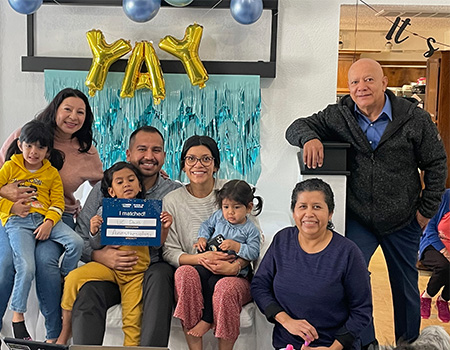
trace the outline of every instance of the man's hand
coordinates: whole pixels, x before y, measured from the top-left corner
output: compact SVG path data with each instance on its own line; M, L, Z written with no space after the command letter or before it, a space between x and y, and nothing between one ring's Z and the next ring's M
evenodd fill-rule
M101 249L92 251L92 260L100 263L112 269L123 271L129 271L133 270L133 266L137 264L138 256L136 255L136 251L125 251L117 249L121 246L106 246Z
M35 237L38 240L46 240L49 238L53 225L53 221L51 220L47 220L43 223L34 231Z
M323 145L321 141L317 139L313 139L303 144L303 161L305 165L309 168L315 169L317 167L322 167L323 163L324 156Z
M430 220L429 218L425 218L417 209L416 216L417 222L418 222L422 230L424 230Z
M31 206L28 204L28 200L26 199L22 199L14 203L10 210L11 214L17 215L23 218L27 216L29 214Z
M34 189L26 186L22 186L23 181L19 181L12 183L8 184L0 188L0 196L5 198L13 202L17 202L20 200L29 200L33 196L37 194Z

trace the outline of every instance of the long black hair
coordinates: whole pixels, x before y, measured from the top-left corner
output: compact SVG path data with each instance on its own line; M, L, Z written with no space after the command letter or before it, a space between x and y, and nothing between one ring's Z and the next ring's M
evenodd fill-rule
M261 197L254 195L255 190L254 186L253 189L246 181L240 180L231 180L224 185L221 189L216 191L216 202L219 208L222 207L222 203L224 199L229 199L239 203L243 205L248 208L249 204L254 202L254 199L257 199L257 203L253 210L254 210L254 215L259 215L262 210L263 201Z
M72 138L76 138L78 141L80 146L78 150L79 152L84 153L88 152L92 145L93 140L92 129L94 118L88 99L84 93L79 90L70 88L65 88L58 93L49 104L36 118L37 119L51 126L55 131L57 126L56 121L56 116L58 108L65 99L70 97L74 97L82 99L85 105L85 120L80 130L72 134Z
M20 136L13 141L8 148L5 158L7 161L11 158L13 154L20 154L23 152L19 149L18 142L25 142L30 144L39 142L40 146L48 147L48 159L54 168L55 167L58 171L62 168L64 161L64 153L53 148L54 140L54 131L47 125L43 122L36 119L25 124L21 129Z
M145 199L145 187L142 175L139 171L133 164L126 162L121 161L114 164L109 169L105 170L103 178L101 182L101 189L103 196L107 198L111 198L109 192L109 188L112 187L113 176L115 172L119 171L125 168L127 168L133 171L137 178L141 187L141 191L137 194L136 198Z

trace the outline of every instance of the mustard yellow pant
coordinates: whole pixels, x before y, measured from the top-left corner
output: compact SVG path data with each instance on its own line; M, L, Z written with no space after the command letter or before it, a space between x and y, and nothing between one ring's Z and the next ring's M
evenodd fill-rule
M111 269L102 264L95 262L90 262L70 272L65 279L64 290L61 305L62 309L71 311L79 291L84 284L90 281L110 281L116 283L119 287L121 293L122 315L124 338L124 346L138 346L140 342L140 338L142 311L142 287L144 272L127 273Z

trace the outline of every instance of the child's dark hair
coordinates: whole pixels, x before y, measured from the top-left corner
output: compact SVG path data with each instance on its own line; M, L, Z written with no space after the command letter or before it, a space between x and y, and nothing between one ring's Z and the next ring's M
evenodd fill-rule
M30 144L39 142L40 146L48 147L48 159L54 168L55 167L58 171L62 168L64 161L64 153L53 148L54 142L54 130L48 125L41 121L35 119L25 124L21 129L20 136L11 143L6 153L5 159L9 161L13 154L21 154L22 152L18 146L18 140L20 143L25 142Z
M104 197L111 198L108 190L111 186L112 188L113 174L116 172L121 170L125 168L132 170L135 174L138 180L141 187L141 191L137 194L136 198L145 199L145 187L142 176L137 168L133 164L126 162L121 161L114 164L108 169L104 171L104 175L101 184L101 190Z
M255 189L250 186L246 181L242 180L231 180L224 185L221 189L216 191L216 203L220 208L224 199L229 199L242 204L248 207L249 203L253 203L254 199L256 199L257 203L253 210L254 215L259 215L262 210L263 201L261 197L254 195Z

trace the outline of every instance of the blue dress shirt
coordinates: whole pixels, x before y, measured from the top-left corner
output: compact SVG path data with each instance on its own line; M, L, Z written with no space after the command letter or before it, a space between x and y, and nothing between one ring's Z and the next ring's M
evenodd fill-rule
M374 121L370 121L367 117L363 115L355 103L355 114L357 118L359 125L366 136L373 150L377 147L382 136L389 122L392 121L392 110L391 103L387 95L385 93L385 103L382 111L379 117Z

